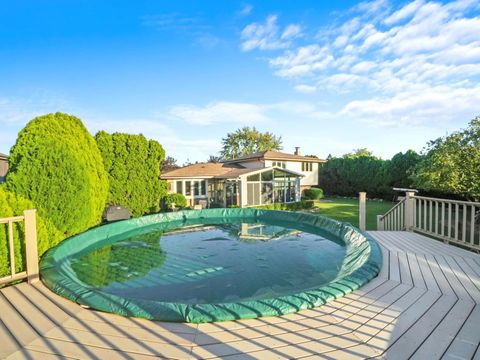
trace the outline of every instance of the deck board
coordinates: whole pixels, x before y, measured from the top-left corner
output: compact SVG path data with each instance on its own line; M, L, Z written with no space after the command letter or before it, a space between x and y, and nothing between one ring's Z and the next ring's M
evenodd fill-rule
M0 359L56 359L60 358L85 359L148 359L161 358L180 359L203 358L242 359L363 359L367 358L404 359L480 359L480 255L412 233L402 232L369 232L377 240L382 251L383 265L378 277L356 291L321 307L283 316L198 325L160 322L124 317L83 308L72 302L57 296L40 283L33 286L23 283L0 290Z

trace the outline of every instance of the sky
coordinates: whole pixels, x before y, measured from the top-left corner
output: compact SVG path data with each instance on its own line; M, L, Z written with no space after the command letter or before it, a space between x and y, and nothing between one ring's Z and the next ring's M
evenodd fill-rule
M469 121L480 114L480 0L440 1L401 1L377 0L364 2L346 1L161 1L148 0L124 1L51 0L0 1L0 152L5 153L14 145L18 131L36 116L59 111L80 117L92 135L98 131L140 133L161 143L169 156L176 158L178 163L204 161L211 155L218 155L223 137L243 126L254 126L282 137L284 151L292 153L297 145L303 154L314 154L320 157L339 156L359 148L367 148L381 158L390 158L396 153L410 149L421 151L428 141L466 127Z

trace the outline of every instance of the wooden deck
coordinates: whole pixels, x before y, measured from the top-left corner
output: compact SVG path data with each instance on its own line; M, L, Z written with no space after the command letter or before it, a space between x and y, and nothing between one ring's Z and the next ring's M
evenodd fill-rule
M305 359L382 358L389 359L480 359L480 256L412 233L402 232L371 232L381 245L385 263L379 276L358 291L322 307L286 316L240 321L197 325L154 322L108 314L85 309L52 293L41 284L33 286L26 284L8 287L0 291L0 358L16 359L93 358L106 359L199 358L254 359L300 358Z

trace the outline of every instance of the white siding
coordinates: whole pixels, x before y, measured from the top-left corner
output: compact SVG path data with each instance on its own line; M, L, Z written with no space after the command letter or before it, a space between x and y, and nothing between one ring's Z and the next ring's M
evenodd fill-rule
M319 175L319 163L312 163L312 171L302 171L302 162L292 161L286 161L286 169L288 169L300 173L304 175L301 179L301 186L307 186L318 185Z

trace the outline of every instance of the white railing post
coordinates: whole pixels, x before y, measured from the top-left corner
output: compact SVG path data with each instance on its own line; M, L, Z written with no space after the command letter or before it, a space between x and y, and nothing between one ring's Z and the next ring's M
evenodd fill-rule
M360 192L359 195L359 226L360 230L365 231L366 229L366 192Z
M415 226L415 193L413 192L406 192L405 205L405 219L404 217L405 225L405 230L408 231L413 231L413 230Z
M24 210L25 234L26 263L27 275L27 279L30 284L37 282L39 279L39 271L38 254L37 241L36 218L36 210L35 209L31 210Z
M377 215L377 231L382 231L384 230L384 226L383 215Z

